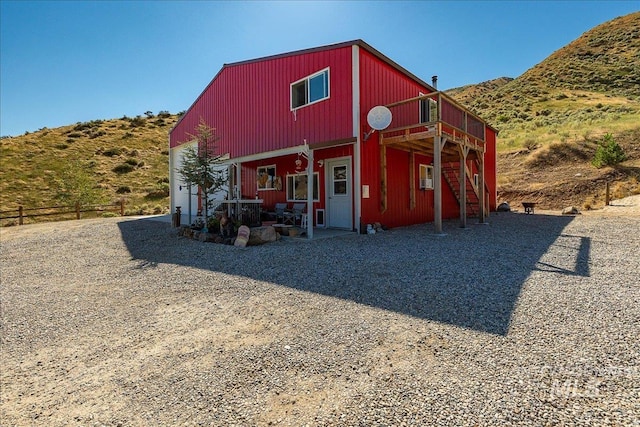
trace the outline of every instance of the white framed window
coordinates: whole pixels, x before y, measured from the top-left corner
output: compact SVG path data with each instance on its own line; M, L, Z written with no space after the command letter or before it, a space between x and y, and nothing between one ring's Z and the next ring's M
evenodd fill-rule
M325 69L306 77L291 84L291 111L329 98L330 94L329 77L329 68Z
M276 190L276 183L277 179L276 174L276 165L270 165L268 166L263 166L257 167L257 191L272 190Z
M438 109L437 103L434 99L428 98L430 99L424 99L419 101L419 117L420 123L427 123L437 121ZM426 94L420 92L419 95L421 96Z
M307 201L307 174L297 174L295 175L287 175L287 181L286 185L287 189L287 201ZM313 201L319 201L319 175L317 172L313 174Z
M419 175L420 189L433 189L433 167L429 165L419 164Z

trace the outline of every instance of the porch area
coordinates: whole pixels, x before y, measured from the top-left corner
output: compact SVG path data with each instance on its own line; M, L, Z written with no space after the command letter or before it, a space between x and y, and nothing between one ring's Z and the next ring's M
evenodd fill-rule
M457 200L460 210L460 226L465 227L468 216L477 216L481 223L485 222L489 209L489 189L485 181L486 122L442 92L434 92L385 105L392 113L391 125L377 134L380 153L380 211L385 212L387 208L387 149L394 149L409 152L409 207L414 210L416 203L415 155L424 155L433 158L432 167L433 175L430 179L434 193L434 221L437 234L442 234L442 183L448 186ZM419 117L416 121L415 110L419 111Z

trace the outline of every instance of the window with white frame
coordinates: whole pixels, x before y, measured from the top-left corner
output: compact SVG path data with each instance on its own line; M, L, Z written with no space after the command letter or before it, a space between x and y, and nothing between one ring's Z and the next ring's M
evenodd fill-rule
M419 164L419 175L420 189L433 189L433 167L429 165Z
M293 110L329 98L329 67L316 73L295 82L291 84L291 109Z
M257 167L257 188L259 191L268 190L272 190L276 189L276 169L275 165L271 165L267 166L263 166Z
M307 201L307 186L308 182L307 178L308 174L297 174L295 175L287 175L287 201ZM319 173L313 173L313 201L319 201Z
M434 99L428 98L430 99L424 99L419 101L419 115L420 123L427 123L437 121L437 117L438 111L437 103ZM420 93L420 96L425 95L424 93Z

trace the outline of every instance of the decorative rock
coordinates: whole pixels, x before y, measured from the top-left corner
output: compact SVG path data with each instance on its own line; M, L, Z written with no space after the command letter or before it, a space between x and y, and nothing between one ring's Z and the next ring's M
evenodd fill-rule
M573 206L569 206L571 207L567 207L562 210L562 215L575 215L580 214L580 212L577 207Z
M261 227L257 227L251 228L249 238L247 245L251 246L255 245L259 245L271 242L275 242L277 240L276 229L272 226L263 226Z
M497 210L499 212L510 212L511 210L509 203L505 202L503 202L498 205Z

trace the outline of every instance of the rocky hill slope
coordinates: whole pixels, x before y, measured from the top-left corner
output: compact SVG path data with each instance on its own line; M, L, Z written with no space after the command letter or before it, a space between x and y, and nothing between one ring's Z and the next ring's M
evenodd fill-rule
M617 198L640 192L640 12L611 20L594 28L556 52L515 79L504 77L476 85L471 85L449 91L451 95L486 119L499 130L499 198L516 203L524 200L537 201L544 207L557 209L572 203L586 209L599 206L604 202L604 183L610 180ZM611 133L626 153L628 160L616 166L597 169L590 162L599 143L606 133Z

